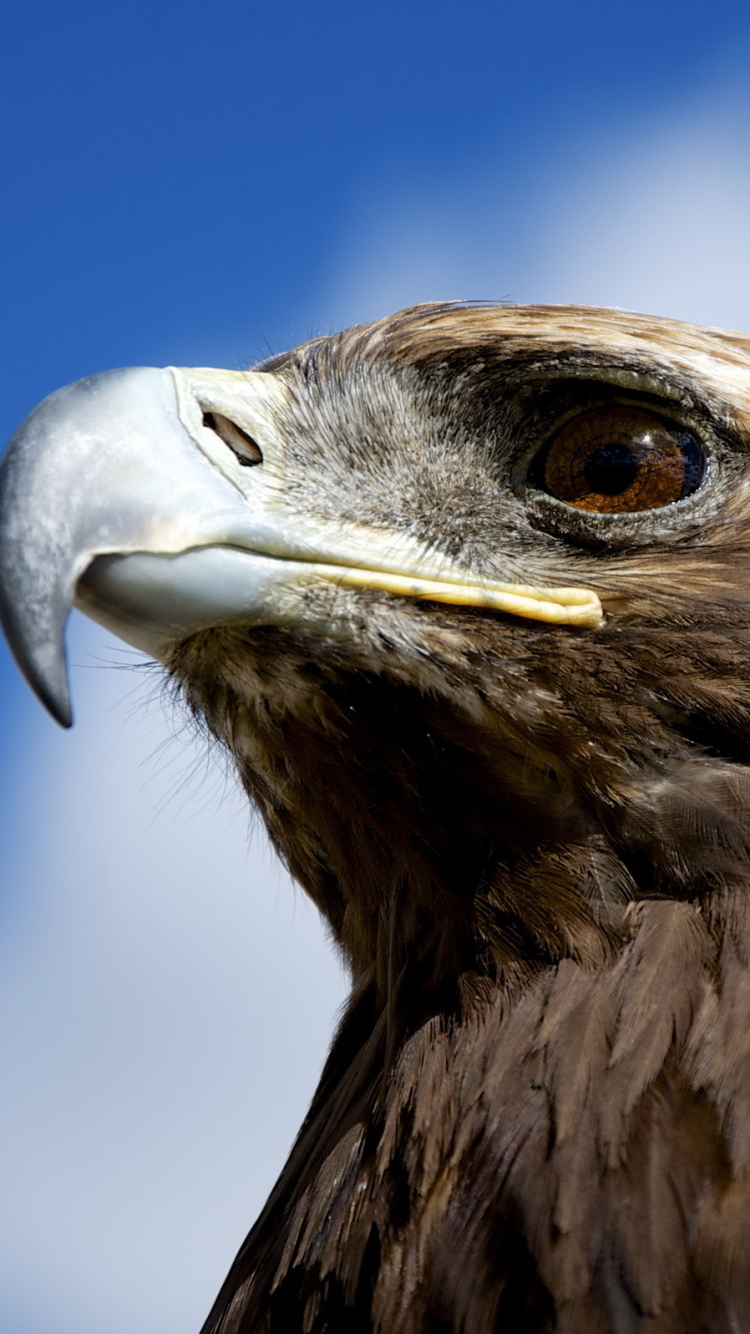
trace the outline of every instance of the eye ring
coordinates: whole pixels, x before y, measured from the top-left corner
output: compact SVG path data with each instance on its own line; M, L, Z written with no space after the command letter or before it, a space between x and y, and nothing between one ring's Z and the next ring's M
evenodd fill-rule
M637 405L612 404L583 412L570 419L550 438L532 468L535 482L552 497L580 511L614 516L664 508L693 494L700 486L706 471L706 456L699 440L688 428Z

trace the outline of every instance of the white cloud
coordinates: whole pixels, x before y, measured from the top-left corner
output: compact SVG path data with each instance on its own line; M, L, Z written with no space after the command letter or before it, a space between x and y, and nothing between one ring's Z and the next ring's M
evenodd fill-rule
M696 112L649 135L642 142L625 146L612 158L581 172L559 207L553 238L541 261L537 287L545 286L551 300L623 306L701 323L744 329L750 327L750 149L747 136L748 106L728 104L702 113Z
M405 187L379 204L375 195L363 201L353 215L337 269L328 274L319 300L322 327L337 327L383 315L411 302L462 298L620 306L702 323L748 328L750 316L750 101L725 90L726 80L699 100L663 119L571 149L564 161L547 160L518 180L512 195L503 164L490 162L480 178L451 180L418 196Z

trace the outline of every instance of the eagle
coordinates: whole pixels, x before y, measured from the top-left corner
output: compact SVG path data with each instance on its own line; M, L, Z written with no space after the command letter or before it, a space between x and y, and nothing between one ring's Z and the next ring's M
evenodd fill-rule
M282 859L321 912L351 974L351 992L310 1107L277 1185L239 1252L202 1330L204 1334L737 1334L750 1329L750 336L601 308L437 303L308 342L249 371L135 368L94 375L47 397L12 437L0 471L0 574L3 627L22 672L59 723L71 723L64 650L64 621L72 604L163 664L171 690L226 752Z

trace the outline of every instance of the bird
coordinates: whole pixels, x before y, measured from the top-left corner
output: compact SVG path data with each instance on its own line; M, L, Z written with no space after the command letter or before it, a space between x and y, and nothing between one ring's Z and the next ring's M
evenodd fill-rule
M739 1334L750 1325L750 336L615 309L434 302L313 340L245 371L137 368L100 373L51 394L16 431L0 467L0 610L7 639L27 680L59 723L71 723L63 631L72 604L161 663L173 694L227 755L286 867L318 908L349 971L352 987L312 1102L274 1190L231 1266L202 1334Z

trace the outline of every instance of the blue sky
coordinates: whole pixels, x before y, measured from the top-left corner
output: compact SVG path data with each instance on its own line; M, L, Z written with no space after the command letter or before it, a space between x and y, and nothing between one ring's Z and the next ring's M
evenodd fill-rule
M158 5L16 4L5 15L1 88L3 319L1 433L3 439L44 394L87 373L119 364L244 365L316 333L428 298L485 297L612 304L750 329L750 18L745 4L439 3L162 3ZM274 1178L313 1085L345 985L314 915L271 859L230 786L173 720L164 723L155 676L128 670L134 656L79 620L70 628L76 729L64 736L43 715L1 651L0 828L0 1327L4 1334L177 1334L198 1329L234 1251Z

